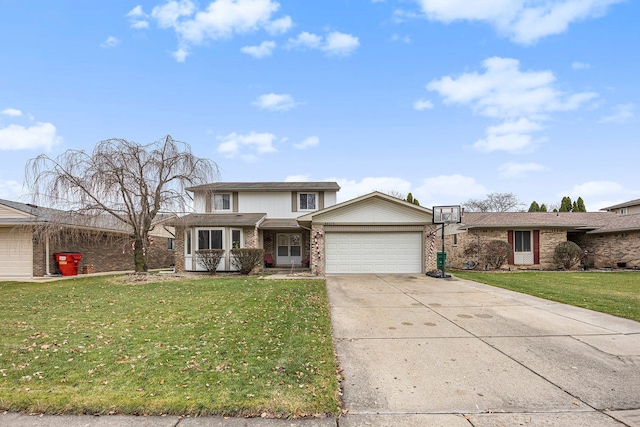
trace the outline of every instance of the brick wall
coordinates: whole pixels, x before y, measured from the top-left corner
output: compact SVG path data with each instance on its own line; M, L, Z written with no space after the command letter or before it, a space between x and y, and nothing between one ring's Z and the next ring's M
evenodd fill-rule
M310 266L312 274L319 276L323 276L325 273L325 233L323 225L314 225L311 230L310 239L311 254L310 255Z
M437 269L437 253L441 248L441 236L438 236L436 225L427 225L423 231L424 251L424 260L423 264L426 270L425 273Z
M58 270L55 253L66 252L77 252L82 254L82 258L78 270L81 274L84 266L94 266L91 270L95 272L128 271L135 269L130 240L119 235L104 234L100 235L73 235L67 234L50 239L49 248L49 272L54 275ZM149 269L168 268L174 263L174 252L167 249L168 238L154 237L154 242L150 247L147 253L147 261ZM34 244L34 263L33 272L34 276L42 276L46 274L46 250L45 239L39 239Z
M185 272L184 257L184 253L185 243L184 239L185 233L185 227L176 226L175 231L175 246L174 267L176 272Z
M626 267L631 268L633 267L640 268L640 231L634 231L630 232L601 234L586 234L572 236L571 240L577 244L584 250L588 251L587 257L589 264L596 268L616 268L618 263L626 263Z

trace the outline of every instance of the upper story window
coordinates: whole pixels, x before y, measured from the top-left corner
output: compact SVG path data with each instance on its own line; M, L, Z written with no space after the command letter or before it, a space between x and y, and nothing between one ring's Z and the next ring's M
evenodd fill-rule
M306 210L317 210L317 193L299 193L299 210L303 211Z
M626 215L627 213L627 208L620 208L619 213L621 215Z
M214 194L213 201L214 206L213 206L215 211L231 211L231 194Z

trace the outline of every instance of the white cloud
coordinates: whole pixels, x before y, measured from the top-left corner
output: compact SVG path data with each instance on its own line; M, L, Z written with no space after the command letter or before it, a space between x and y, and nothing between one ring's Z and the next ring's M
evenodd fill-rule
M295 38L290 38L288 42L288 47L291 48L298 47L302 48L315 49L319 49L323 42L323 37L307 32L302 32Z
M590 67L590 65L591 64L582 62L574 61L571 65L572 69L576 70L589 69Z
M256 58L265 58L263 57L271 56L273 51L276 47L276 43L272 41L263 41L260 45L256 46L246 46L241 48L241 52L252 56Z
M423 111L429 109L433 109L434 107L433 103L429 100L420 99L420 100L415 101L413 104L413 109L417 111Z
M293 147L299 149L306 149L317 146L320 144L319 137L315 136L311 136L301 141L303 142L293 144Z
M486 138L476 141L472 146L481 151L491 152L499 150L513 152L521 152L532 148L535 143L541 143L544 139L535 140L530 134L542 129L541 125L526 118L522 118L516 121L507 121L497 126L488 127Z
M18 183L17 181L11 180L0 180L0 198L4 199L15 200L19 196L23 194L23 188L22 184Z
M498 169L499 173L499 177L505 179L517 179L526 177L529 173L534 172L541 172L549 169L540 164L534 163L521 163L507 162L507 163L500 165Z
M469 106L474 112L480 115L505 121L501 125L487 128L487 137L476 142L473 147L486 151L504 150L511 151L520 151L530 147L533 143L543 141L533 139L530 134L542 128L540 122L545 120L550 113L576 110L595 98L598 95L592 92L569 93L563 92L556 88L556 77L549 71L520 71L520 61L508 58L492 57L483 61L484 73L470 72L456 77L446 76L440 79L433 80L427 85L427 89L439 93L446 104L457 104Z
M12 117L18 117L22 115L22 111L17 109L12 108L8 108L0 112L0 114L1 114Z
M285 16L285 17L268 22L265 26L267 32L272 35L276 35L286 33L293 25L293 21L289 16Z
M277 34L287 31L293 24L289 16L273 20L272 16L280 7L279 3L272 0L217 0L209 3L205 9L201 10L190 0L170 0L162 5L154 7L151 13L152 18L156 20L160 28L173 30L176 34L179 42L178 52L188 52L190 46L199 45L210 40L218 40L230 38L239 34L245 34L263 30L273 34ZM178 61L186 59L186 55L173 53Z
M113 36L109 36L104 42L100 44L100 47L105 48L111 48L115 47L120 44L121 40Z
M500 34L504 35L514 42L526 45L534 43L544 37L565 32L571 24L604 15L610 6L625 0L563 0L547 1L525 0L486 0L481 2L464 0L416 0L425 14L429 19L447 23L461 20L485 22L494 27Z
M252 104L253 105L260 109L272 111L287 111L294 108L299 104L294 101L292 96L288 94L280 94L271 93L267 94L264 94L258 97Z
M598 122L605 123L623 123L628 121L634 118L635 116L636 105L632 103L628 103L626 104L621 104L614 107L612 114L601 118Z
M516 59L493 57L482 62L486 71L483 75L475 72L463 74L456 78L446 76L438 80L433 80L427 85L427 89L439 93L444 99L446 103L469 105L479 114L490 117L504 118L553 112L575 110L588 101L597 96L594 92L586 92L569 95L560 91L554 87L555 77L550 71L520 71L520 62Z
M180 48L173 52L172 51L172 55L176 60L177 62L184 63L186 59L186 58L189 54L188 50L185 48Z
M6 127L0 129L0 150L40 149L50 150L54 146L61 142L62 138L57 135L55 126L50 123L39 122L29 127L12 124Z
M401 178L393 177L366 177L360 181L350 180L342 178L328 178L327 181L334 181L338 183L341 188L337 195L338 202L349 200L353 198L365 195L375 191L387 194L391 192L397 192L405 194L411 191L411 183Z
M141 5L137 5L126 14L125 16L135 18L143 17L147 16L144 13Z
M422 206L429 207L435 205L454 204L458 204L467 199L486 196L490 191L482 185L476 182L474 178L457 174L452 175L440 175L435 177L424 179L421 185L413 191L413 196L419 199Z
M569 196L572 200L576 200L580 196L584 201L588 211L597 211L603 208L634 199L640 197L640 193L636 189L632 190L625 189L623 185L614 181L591 181L577 184L570 188L556 194L558 200L565 196Z
M343 56L348 56L360 46L358 37L348 34L337 32L332 32L326 36L326 42L322 49L330 55Z
M138 29L147 29L149 26L148 15L144 13L141 5L137 5L124 16L129 18L131 28Z
M238 134L234 132L226 136L219 136L217 139L221 142L216 150L227 158L233 158L240 155L242 159L248 162L254 162L258 157L253 153L262 154L278 151L273 145L277 137L270 133L261 133L251 132L245 135ZM248 155L245 150L254 151Z
M330 33L325 37L307 32L302 32L295 38L289 38L286 48L292 48L311 49L324 51L328 56L348 56L354 52L360 45L358 37L348 34L335 31Z

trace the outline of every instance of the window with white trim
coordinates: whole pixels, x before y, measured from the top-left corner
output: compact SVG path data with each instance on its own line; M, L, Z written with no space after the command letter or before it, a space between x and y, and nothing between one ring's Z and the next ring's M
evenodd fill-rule
M231 211L231 194L214 194L213 199L213 206L215 211Z
M223 240L223 229L198 229L197 234L197 250L208 249L224 249Z
M627 213L627 208L620 208L619 213L621 215L626 215Z
M317 209L317 193L299 193L299 207L298 205L300 211L312 211Z
M175 248L175 238L168 238L167 241L167 249L170 250L174 250Z

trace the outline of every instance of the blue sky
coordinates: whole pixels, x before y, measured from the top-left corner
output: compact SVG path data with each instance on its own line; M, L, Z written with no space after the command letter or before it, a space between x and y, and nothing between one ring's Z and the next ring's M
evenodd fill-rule
M582 197L589 211L640 197L640 122L639 118L640 82L640 3L627 0L359 0L76 1L0 0L0 197L23 201L29 190L21 187L27 160L43 153L54 157L68 149L91 150L98 141L115 137L148 144L167 135L190 144L195 155L213 159L221 169L220 181L338 181L341 201L373 191L411 193L425 206L459 203L494 192L513 192L527 207L531 202L559 204L563 196Z

